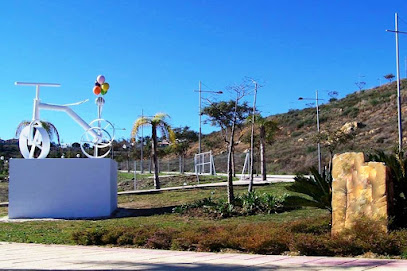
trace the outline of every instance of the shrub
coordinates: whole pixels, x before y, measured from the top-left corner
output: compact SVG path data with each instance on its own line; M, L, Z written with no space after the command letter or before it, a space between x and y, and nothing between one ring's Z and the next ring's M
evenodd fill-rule
M391 155L387 155L382 151L377 151L376 154L369 154L368 157L370 161L384 162L390 169L390 173L392 180L394 192L393 204L393 208L392 212L394 216L392 227L405 227L407 224L407 165L407 159L403 153L395 153Z
M203 212L207 214L211 214L218 218L225 218L233 216L246 215L251 215L261 213L268 213L268 214L280 212L289 209L284 206L284 203L288 195L285 194L279 197L264 193L265 194L260 194L255 191L248 192L241 195L237 195L233 204L229 204L226 199L212 200L212 198L207 198L193 202L193 203L180 206L173 209L173 212L189 215L201 214ZM202 210L202 212L196 210Z
M318 149L314 146L307 146L306 151L306 153L311 153L316 151Z
M107 229L91 228L90 229L86 229L83 231L79 231L75 232L72 234L72 238L77 244L82 245L102 245L104 244L103 240L103 236L107 233Z
M176 235L176 231L173 229L167 229L163 230L159 230L152 234L147 240L145 247L149 248L162 249L170 249L173 237Z
M296 192L305 194L311 197L313 202L315 203L317 207L329 210L331 213L332 209L331 205L332 197L332 175L330 170L323 169L323 171L321 175L316 168L313 167L310 169L312 176L308 177L298 175L294 178L295 182L286 189Z

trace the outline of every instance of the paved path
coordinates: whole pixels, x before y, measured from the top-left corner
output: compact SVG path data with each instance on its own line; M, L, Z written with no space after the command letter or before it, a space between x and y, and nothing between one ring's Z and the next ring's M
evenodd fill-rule
M73 246L5 243L0 243L0 270L121 270L226 270L286 270L290 271L311 270L369 270L373 271L386 270L407 270L407 261L399 260L385 260L346 258L308 257L299 257L264 255L246 254L189 252L141 249Z

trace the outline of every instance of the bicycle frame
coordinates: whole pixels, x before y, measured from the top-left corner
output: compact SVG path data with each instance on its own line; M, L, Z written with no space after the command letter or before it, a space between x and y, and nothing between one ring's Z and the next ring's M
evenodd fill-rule
M52 104L42 103L39 98L40 90L40 86L55 87L60 87L60 84L46 83L35 83L19 82L15 82L15 85L36 86L36 96L34 100L33 109L33 113L32 120L30 124L30 131L32 130L32 126L39 122L40 122L40 109L55 111L63 111L69 116L79 125L86 131L89 131L90 135L95 139L99 139L101 137L96 134L86 122L68 106L64 105L56 105ZM30 135L29 142L32 142L33 138L32 132Z

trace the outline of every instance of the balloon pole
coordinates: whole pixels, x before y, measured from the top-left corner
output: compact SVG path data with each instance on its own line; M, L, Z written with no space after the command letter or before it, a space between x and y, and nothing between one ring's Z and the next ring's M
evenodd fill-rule
M98 109L97 108L98 118L98 122L97 120L98 126L99 135L100 137L102 133L101 124L101 118L103 106L105 102L104 98L98 95L104 95L107 93L110 86L108 85L110 84L105 81L105 77L102 75L98 75L93 89L93 93L98 96L95 101L97 105ZM94 156L98 158L98 150L97 143L95 143L94 150Z
M96 105L97 103L98 111L98 127L101 128L101 118L104 102L105 104L105 101L103 97L97 97L95 101ZM97 157L98 155L98 149L95 145L94 154L94 156Z

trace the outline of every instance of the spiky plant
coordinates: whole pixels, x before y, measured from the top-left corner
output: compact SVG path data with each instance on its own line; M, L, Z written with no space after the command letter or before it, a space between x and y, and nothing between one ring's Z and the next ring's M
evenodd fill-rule
M157 149L157 130L160 131L161 135L167 138L172 142L176 141L175 140L175 135L170 126L167 120L169 117L169 115L165 113L157 113L151 117L145 116L138 118L135 122L132 129L131 136L134 141L135 137L141 127L146 126L151 126L152 130L151 129L152 135L152 152L154 172L154 184L156 189L160 189L160 185L158 172Z
M393 193L394 195L392 201L391 215L393 216L392 227L405 227L407 224L407 157L405 157L404 152L400 153L397 151L392 154L387 154L382 151L376 151L376 154L369 154L368 157L369 161L383 162L388 168L389 166L392 183Z
M332 198L332 175L330 170L324 169L321 175L316 168L312 167L310 170L312 175L309 177L298 175L294 178L295 182L290 186L287 189L291 191L305 194L311 197L313 199L311 200L318 208L326 209L332 212L332 204L331 206Z
M44 121L40 121L41 125L47 132L51 140L55 137L56 137L58 144L59 147L60 145L60 137L57 129L52 123ZM23 129L31 123L30 121L25 120L21 122L20 123L17 128L15 135L18 139Z

